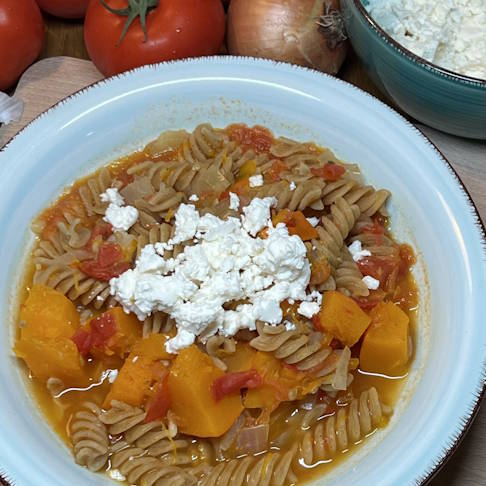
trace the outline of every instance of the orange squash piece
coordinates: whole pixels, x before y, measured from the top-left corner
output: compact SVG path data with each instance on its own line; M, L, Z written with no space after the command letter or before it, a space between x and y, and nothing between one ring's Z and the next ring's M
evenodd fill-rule
M125 361L104 401L103 406L109 409L112 400L119 400L134 406L141 406L149 394L152 386L159 378L159 371L156 365L160 360L168 360L176 357L165 350L165 343L168 338L166 334L152 334L148 337L137 341Z
M22 324L20 335L21 339L37 339L45 342L63 337L68 338L72 336L79 325L79 315L73 303L61 293L44 285L34 285L31 289L28 297L21 309L19 317Z
M193 345L180 351L171 368L168 379L168 387L171 404L170 409L175 414L177 424L181 432L199 437L218 437L225 433L233 424L243 410L240 395L236 394L226 396L217 402L213 398L211 387L214 381L223 375L223 371L216 367L209 356L201 352L197 346Z
M301 211L291 211L288 209L282 209L277 215L272 218L273 223L275 227L279 223L284 223L287 227L290 235L297 235L304 241L306 241L317 238L318 234L316 230L309 222Z
M60 379L68 386L82 386L87 384L88 378L86 371L82 367L79 354L75 344L68 338L59 338L55 341L51 341L45 342L36 338L20 339L16 344L14 349L18 357L23 359L35 377L40 380L45 382L51 377L55 377Z
M360 338L368 327L371 321L371 319L359 306L354 300L337 291L329 291L324 293L322 305L319 314L319 324L322 330L327 331L344 344L350 347L354 345Z
M256 353L257 353L256 349L251 347L248 343L243 342L239 342L236 346L236 352L224 358L225 363L228 367L228 372L232 373L237 372L246 371L252 368L252 364Z
M409 319L405 312L398 306L390 302L385 303L380 303L371 310L370 315L372 322L365 334L361 348L360 355L360 368L365 371L393 376L402 374L405 366L408 360L408 329Z

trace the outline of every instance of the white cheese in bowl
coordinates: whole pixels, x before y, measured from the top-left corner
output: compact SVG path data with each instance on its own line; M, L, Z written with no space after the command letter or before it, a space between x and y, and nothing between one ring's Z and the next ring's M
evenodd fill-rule
M478 78L486 79L486 0L369 0L366 8L377 23L384 30L395 40L413 53L443 68L462 74Z
M125 311L135 313L141 321L155 311L164 311L176 321L177 335L166 343L167 352L175 353L192 344L198 335L202 340L217 333L227 336L232 336L241 329L255 329L257 320L273 325L279 324L283 317L280 303L286 300L305 302L298 312L311 318L318 310L323 297L317 291L306 293L310 277L310 266L303 241L297 235L289 235L287 228L282 222L273 228L269 209L277 203L275 198L254 198L249 205L243 208L243 215L239 218L230 217L224 220L209 213L201 217L193 205L181 204L175 215L175 235L165 244L145 245L134 267L110 281L111 294L123 305ZM196 235L195 244L186 247L176 258L163 259L163 251L174 244L186 241L193 242ZM266 238L261 238L256 233L266 227ZM229 309L224 305L235 301L240 301Z

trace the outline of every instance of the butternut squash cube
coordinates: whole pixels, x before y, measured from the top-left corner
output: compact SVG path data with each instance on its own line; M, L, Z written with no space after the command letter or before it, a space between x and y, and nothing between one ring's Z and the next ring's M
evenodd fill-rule
M68 338L59 338L55 341L45 342L39 339L33 338L19 340L16 344L14 349L18 357L23 359L35 377L43 382L47 381L50 377L55 377L60 379L68 386L82 386L86 384L88 380L87 375L81 364L80 357L76 345Z
M361 348L360 355L360 368L364 371L383 374L391 376L402 374L405 366L408 360L408 329L409 319L405 312L398 306L390 302L385 303L380 303L371 310L370 315L372 322L365 334Z
M72 336L79 325L79 315L73 303L66 297L62 293L43 285L34 285L31 289L28 297L21 309L19 318L22 323L21 334L21 339L37 339L45 342L62 337L69 338Z
M161 360L169 360L174 358L174 355L167 353L165 347L165 343L168 338L166 334L152 334L146 338L137 341L125 361L109 391L104 401L103 406L109 409L112 400L119 400L134 406L141 406L149 394L152 386L157 379L157 371L155 364Z
M240 394L227 395L217 402L213 398L211 387L214 381L223 375L223 371L216 367L209 356L201 352L197 346L193 345L185 349L181 350L174 361L168 377L168 387L171 403L170 408L175 415L177 423L181 432L199 437L218 437L225 433L233 424L243 410Z
M324 293L323 301L319 315L319 322L322 330L327 331L344 344L350 347L354 345L358 341L370 324L371 319L359 306L353 299L337 291L329 291Z

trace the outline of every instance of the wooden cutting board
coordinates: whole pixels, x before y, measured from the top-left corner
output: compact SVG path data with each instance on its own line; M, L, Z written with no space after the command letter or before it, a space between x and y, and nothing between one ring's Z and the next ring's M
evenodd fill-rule
M24 74L18 84L16 94L25 102L22 119L16 123L0 127L0 147L35 117L65 97L99 80L103 77L90 61L64 57L55 57L42 60L30 67ZM451 163L470 193L480 213L482 220L486 223L486 142L473 141L447 135L422 125L417 125L433 142ZM483 408L479 413L470 431L452 458L430 484L434 486L469 486L486 485L486 408Z

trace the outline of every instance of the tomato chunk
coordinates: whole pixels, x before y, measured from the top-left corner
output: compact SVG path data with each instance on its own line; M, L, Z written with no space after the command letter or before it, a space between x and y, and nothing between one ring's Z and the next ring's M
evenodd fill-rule
M124 257L123 252L119 244L115 243L104 243L100 245L96 259L83 261L79 266L80 270L88 276L104 281L109 281L111 278L116 277L130 268L130 263L122 261Z
M229 136L230 140L238 142L245 149L252 149L259 153L264 152L268 152L273 142L273 137L271 133L267 128L257 125L251 128L243 124L234 124L227 127L227 132Z
M360 229L360 233L366 234L365 233L377 235L384 235L385 231L385 227L377 220L376 220L371 224L369 224L364 226Z
M217 401L221 400L224 396L229 395L244 388L256 388L262 385L263 381L261 375L254 369L252 369L247 371L231 373L227 373L214 381L211 388L214 399Z
M82 356L86 356L91 352L92 348L100 348L108 344L111 337L115 335L117 330L116 322L112 314L107 312L90 321L90 331L80 328L77 330L71 339L73 340Z
M360 259L357 263L362 274L370 276L380 281L380 285L385 284L388 278L401 262L394 257L384 256L372 256L374 255Z
M166 417L168 411L170 406L170 398L168 388L168 383L167 379L168 375L168 372L166 372L157 386L156 391L148 407L146 416L144 420L145 423L151 422L156 420L160 420Z
M316 168L311 168L311 171L315 176L320 177L327 181L335 181L339 179L345 172L345 168L341 165L329 162L322 167Z
M280 180L281 178L281 173L289 170L288 166L283 162L280 160L276 160L269 169L265 173L265 178L269 180L271 182L276 182Z

